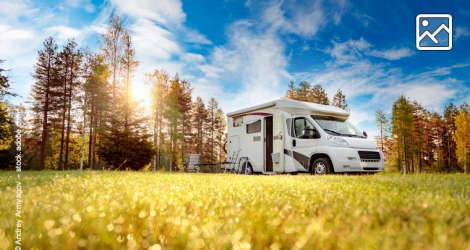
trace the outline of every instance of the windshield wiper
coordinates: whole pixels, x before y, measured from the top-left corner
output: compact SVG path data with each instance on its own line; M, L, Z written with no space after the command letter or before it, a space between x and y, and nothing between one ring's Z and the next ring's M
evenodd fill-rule
M342 134L338 132L331 130L327 129L323 129L324 131L336 134L336 135L340 135L341 137Z
M342 136L355 137L365 138L366 137L354 134L342 134Z

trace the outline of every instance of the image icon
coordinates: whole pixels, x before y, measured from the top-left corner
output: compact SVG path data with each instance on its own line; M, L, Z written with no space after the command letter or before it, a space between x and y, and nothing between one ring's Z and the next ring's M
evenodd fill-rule
M419 50L451 50L452 46L452 16L449 14L419 14L416 18L416 48Z

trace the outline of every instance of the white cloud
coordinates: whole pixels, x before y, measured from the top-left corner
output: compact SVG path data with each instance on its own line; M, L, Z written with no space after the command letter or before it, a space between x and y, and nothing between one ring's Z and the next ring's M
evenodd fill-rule
M254 8L261 8L261 18L265 25L268 25L272 29L278 30L284 33L294 34L309 38L316 34L328 21L325 15L325 11L321 1L316 1L300 8L292 4L286 3L283 1L273 1L267 5L255 6L251 6Z
M465 27L456 27L455 30L455 38L456 40L461 37L470 36L470 34L469 30Z
M256 33L252 28L252 23L245 20L232 24L228 29L228 43L223 46L219 46L215 48L209 57L209 64L199 67L204 72L206 80L195 84L198 87L194 90L205 99L210 93L202 93L198 90L202 84L216 86L224 85L224 99L218 101L226 111L242 108L240 105L245 106L251 105L278 98L284 94L282 83L286 82L290 77L286 69L288 62L284 52L285 48L283 43L274 32Z
M381 51L375 50L370 51L368 54L376 57L384 58L390 60L398 60L402 58L411 56L415 54L415 52L410 50L409 48L402 48L398 49L390 49Z
M393 102L402 94L423 104L424 107L433 110L442 110L443 106L452 98L461 98L465 88L463 82L445 76L451 73L454 68L470 67L470 64L457 64L450 67L433 69L426 72L406 76L402 74L401 69L397 68L390 68L388 64L373 63L364 56L365 53L369 53L371 45L362 39L358 40L350 40L343 43L333 42L333 47L324 52L330 54L334 60L329 63L323 68L318 68L310 72L296 74L295 78L301 80L306 80L314 84L321 84L327 91L330 98L334 95L339 87L347 97L353 110L358 107L362 110L374 111L379 108L387 110L391 108ZM356 103L354 100L361 100ZM364 99L369 100L364 103ZM355 122L362 122L358 120Z
M40 9L30 7L32 6L31 2L27 0L0 0L0 7L1 5L0 12L0 20L5 19L2 21L14 21L21 17L26 16L30 16L38 12L39 10Z
M91 13L93 13L94 12L96 8L94 4L91 3L91 0L66 0L66 4L72 7L77 8L83 8L86 12Z
M81 30L76 29L65 26L51 26L53 27L45 28L44 30L44 34L46 37L51 36L60 44L64 44L68 39L77 38L81 36L82 32Z
M342 43L333 41L332 42L334 46L326 50L327 54L328 53L339 62L346 63L350 63L358 59L362 59L363 55L367 55L371 56L378 57L390 60L398 60L402 58L411 56L416 54L408 48L404 48L396 49L396 48L381 50L373 50L372 48L373 46L362 38L358 40L352 40L352 39Z
M119 13L126 15L133 18L147 19L148 20L157 22L164 25L179 25L186 20L186 15L182 9L182 5L181 1L177 0L160 0L156 1L152 0L136 0L132 1L124 0L111 0L112 4L119 10L118 14Z

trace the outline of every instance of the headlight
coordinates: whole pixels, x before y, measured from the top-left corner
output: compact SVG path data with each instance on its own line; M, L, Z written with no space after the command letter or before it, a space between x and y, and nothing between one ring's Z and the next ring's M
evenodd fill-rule
M329 135L326 137L332 142L336 144L345 146L349 146L348 144L343 138L335 136Z

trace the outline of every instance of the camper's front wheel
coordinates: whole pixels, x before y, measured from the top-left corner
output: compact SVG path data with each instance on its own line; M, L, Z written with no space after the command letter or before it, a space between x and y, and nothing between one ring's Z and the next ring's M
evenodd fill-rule
M328 159L324 158L320 158L316 160L315 161L313 164L312 174L324 175L333 173L333 170L331 164Z

